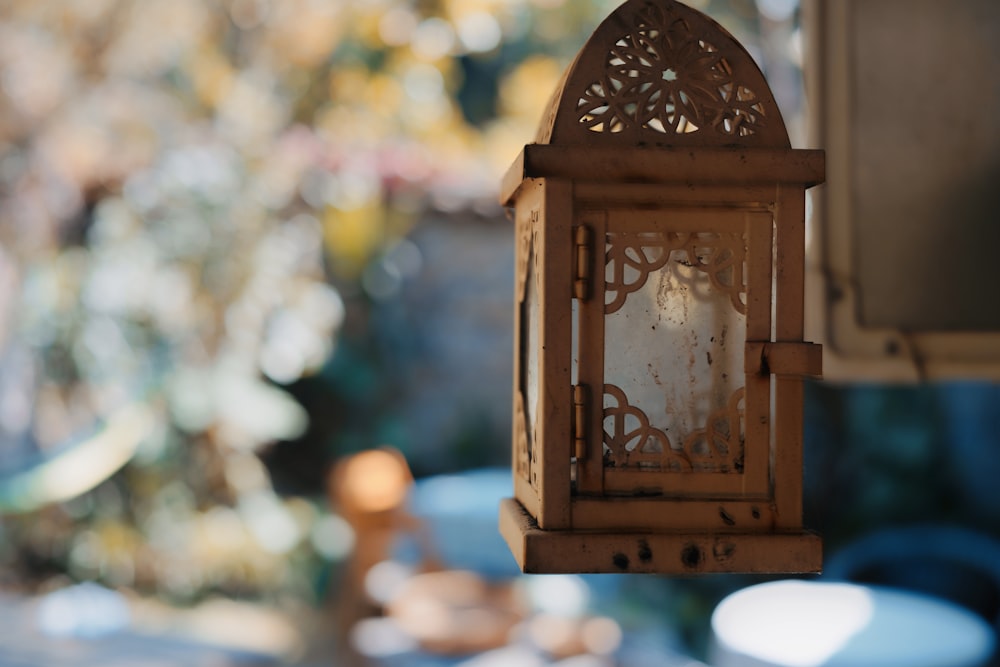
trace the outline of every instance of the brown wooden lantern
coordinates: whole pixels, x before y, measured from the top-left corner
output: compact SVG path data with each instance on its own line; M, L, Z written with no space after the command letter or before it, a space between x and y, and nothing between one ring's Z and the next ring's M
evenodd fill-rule
M516 497L501 504L500 528L522 569L528 572L807 572L821 568L821 539L802 530L802 378L821 371L821 348L803 341L804 189L823 181L823 151L793 149L767 83L749 55L731 35L706 16L672 0L628 0L600 25L566 72L549 106L535 142L525 147L503 180L502 202L515 210L517 249L513 463Z

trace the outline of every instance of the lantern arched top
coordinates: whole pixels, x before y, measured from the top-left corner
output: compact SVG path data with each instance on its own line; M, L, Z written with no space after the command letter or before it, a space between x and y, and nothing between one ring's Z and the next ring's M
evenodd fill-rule
M739 146L769 148L790 148L786 129L767 82L750 55L731 34L707 16L674 0L628 0L603 21L566 71L547 108L535 139L538 144L621 146L706 147Z

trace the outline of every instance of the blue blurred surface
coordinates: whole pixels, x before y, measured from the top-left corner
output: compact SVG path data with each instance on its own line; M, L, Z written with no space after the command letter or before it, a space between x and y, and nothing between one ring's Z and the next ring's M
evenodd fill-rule
M434 476L418 481L413 489L410 500L410 511L423 522L430 532L437 557L449 568L472 570L490 578L514 577L520 573L515 561L497 528L498 505L501 498L511 496L514 487L509 469L481 469L458 474ZM401 557L412 561L415 544L401 544Z

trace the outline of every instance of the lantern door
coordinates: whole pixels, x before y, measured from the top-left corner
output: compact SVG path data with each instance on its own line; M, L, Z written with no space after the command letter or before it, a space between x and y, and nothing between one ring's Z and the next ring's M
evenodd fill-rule
M572 488L579 510L588 507L587 500L622 499L633 503L602 503L600 512L574 511L573 527L684 529L698 519L691 500L713 499L711 511L717 514L718 500L754 501L758 517L768 493L771 450L771 376L745 364L746 344L772 340L773 215L767 210L720 208L586 211L577 216L577 237L590 239L591 253L577 253L577 263L592 262L592 267L575 267L575 273L594 276L587 290L577 290L576 388L577 444L572 472ZM641 504L659 508L647 526L648 513L634 512Z

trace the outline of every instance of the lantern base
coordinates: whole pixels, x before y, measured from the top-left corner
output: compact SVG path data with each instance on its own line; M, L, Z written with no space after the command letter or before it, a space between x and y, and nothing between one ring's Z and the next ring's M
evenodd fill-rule
M517 500L508 498L501 501L499 527L520 568L527 573L653 573L687 575L710 573L815 573L822 570L822 542L819 536L807 531L758 532L750 533L708 532L704 533L610 532L559 530L543 530Z

